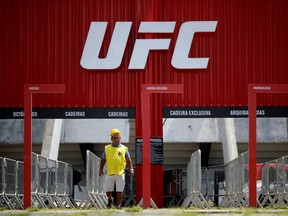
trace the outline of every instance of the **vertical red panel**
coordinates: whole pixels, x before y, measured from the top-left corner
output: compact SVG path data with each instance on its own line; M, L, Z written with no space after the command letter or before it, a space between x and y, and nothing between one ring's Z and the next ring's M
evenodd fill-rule
M151 170L150 145L151 147L150 140L151 135L150 106L151 102L150 101L150 93L144 92L142 92L141 95L142 100L141 101L142 131L142 161L143 165L142 170L143 168L142 177L142 187L141 185L142 190L143 208L150 208L151 190L151 176ZM163 184L159 185L163 187ZM137 118L136 121L138 120Z
M256 94L253 90L253 85L250 84L249 87L248 97L249 113L249 207L253 207L256 208L257 204L257 195L256 176L256 167L257 159L256 136Z
M29 88L24 87L24 110L25 114L24 119L24 158L23 156L24 162L24 174L23 185L25 185L23 193L24 193L23 202L23 207L26 209L31 207L31 190L32 170L31 172L32 164L32 159L31 161L32 153L32 93L27 89Z
M141 84L149 84L162 83L164 71L163 70L163 62L158 60L162 58L159 53L152 52L150 52L145 70L140 73L138 72L136 80L137 86L138 97L136 97L136 137L142 137L142 130L143 132L142 123L143 119L142 119L140 114L142 105L140 100L141 96ZM155 1L151 0L152 1L141 1L134 6L137 7L137 14L139 21L145 20L146 21L152 21L156 20L158 21L162 19L162 9L163 1L159 0ZM150 105L151 113L150 117L151 126L151 130L150 132L151 136L162 137L162 101L160 95L151 95L151 107ZM163 165L151 165L151 170L158 168L158 170L163 170L158 172L157 177L151 173L151 177L150 181L154 183L151 186L151 197L158 207L163 207L164 203L164 190L163 186L164 182L164 178ZM142 178L143 173L142 172L143 167L140 165L136 165L137 172L136 199L140 200L143 194L142 187L143 181L142 183L138 182L139 178ZM156 37L152 34L145 34L143 38L153 38ZM156 182L155 179L159 179ZM137 27L139 26L137 22Z

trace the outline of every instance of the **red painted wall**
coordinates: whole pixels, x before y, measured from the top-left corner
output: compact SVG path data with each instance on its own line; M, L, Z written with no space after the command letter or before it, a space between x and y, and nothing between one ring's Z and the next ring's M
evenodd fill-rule
M62 83L66 85L66 94L36 95L33 103L35 107L136 107L141 83L155 83L184 84L185 94L166 95L162 97L164 106L247 106L247 83L275 83L288 84L288 74L287 54L288 46L288 0L192 0L157 0L152 5L149 1L119 0L102 0L62 1L40 0L0 0L0 77L0 107L23 107L23 84L28 83ZM107 71L84 70L79 64L91 21L109 21L109 27L101 55L105 56L115 21L133 21L132 28L121 66L117 70ZM210 57L208 68L200 70L177 70L172 67L170 62L180 26L184 21L200 21L218 20L216 32L207 34L201 33L196 34L191 49L191 57ZM151 37L150 35L137 33L140 22L145 20L166 21L177 21L174 34L156 34L152 37L172 37L169 50L150 52L146 69L136 71L127 69L136 38ZM264 106L288 106L287 95L261 96L256 104Z
M203 106L219 107L240 106L247 106L248 97L247 93L248 83L281 84L288 84L288 66L287 61L288 39L288 0L164 0L83 0L79 1L67 0L58 1L48 0L0 0L0 108L18 108L23 107L23 85L28 83L43 84L65 84L66 88L65 94L57 94L37 95L33 96L33 106L41 108L51 107L60 108L136 107L136 137L142 137L140 92L141 84L184 84L184 94L152 95L151 118L154 122L151 126L151 136L162 137L162 106L186 106L190 107ZM105 57L108 49L111 36L116 21L132 21L133 23L122 63L118 69L107 71L86 70L79 65L91 21L108 21L109 23L100 56ZM190 52L190 57L210 57L208 68L199 70L176 70L171 65L171 60L180 27L182 23L188 21L218 21L216 31L212 33L196 33ZM127 70L136 38L172 38L169 50L150 52L145 70ZM138 29L141 21L176 21L176 27L173 34L139 34ZM163 165L153 165L151 176L153 180L151 195L158 207L163 207ZM257 102L258 106L288 106L288 96L286 94L260 96ZM139 164L137 175L137 200L141 199L142 168Z

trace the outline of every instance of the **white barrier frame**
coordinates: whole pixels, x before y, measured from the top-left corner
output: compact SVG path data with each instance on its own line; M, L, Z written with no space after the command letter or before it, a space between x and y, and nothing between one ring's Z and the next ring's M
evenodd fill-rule
M86 195L85 199L81 202L80 206L84 208L89 208L94 207L99 209L103 209L107 208L108 199L106 195L103 190L104 181L104 177L99 177L100 163L101 159L92 153L91 151L87 150L86 155Z
M182 208L186 208L194 206L200 208L204 209L205 208L210 208L209 204L203 196L201 192L201 151L200 149L191 154L190 160L187 166L187 195L184 200L181 206Z

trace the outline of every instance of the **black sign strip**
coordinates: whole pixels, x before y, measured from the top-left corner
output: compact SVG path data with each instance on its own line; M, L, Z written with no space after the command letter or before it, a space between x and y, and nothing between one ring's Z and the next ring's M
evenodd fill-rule
M163 118L248 118L248 107L175 107L171 108L165 107L163 109ZM261 106L262 107L257 107L257 117L288 117L288 107L286 106L279 106L275 107Z
M135 108L33 108L32 117L37 119L91 119L95 118L100 119L135 119ZM22 108L0 108L0 119L24 119L24 112Z
M32 113L32 117L38 119L107 119L135 119L135 108L131 107L127 108L34 108ZM163 118L248 118L248 106L244 107L163 107ZM257 107L257 117L288 117L288 106L278 106L272 107L266 106ZM0 108L0 119L24 119L24 113L23 108Z

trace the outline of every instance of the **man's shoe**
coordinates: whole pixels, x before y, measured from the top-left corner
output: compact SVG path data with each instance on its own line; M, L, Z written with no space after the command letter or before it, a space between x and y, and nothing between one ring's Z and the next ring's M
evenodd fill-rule
M108 200L107 208L111 208L112 207L112 203L113 201L109 199Z
M122 208L121 203L118 203L117 205L117 209L121 209Z

